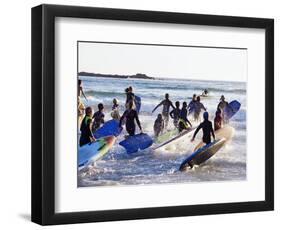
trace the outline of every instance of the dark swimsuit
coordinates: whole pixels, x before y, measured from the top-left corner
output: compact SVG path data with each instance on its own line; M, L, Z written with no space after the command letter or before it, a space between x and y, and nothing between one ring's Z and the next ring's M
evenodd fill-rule
M203 131L203 138L202 138L204 143L209 144L211 141L211 133L214 137L214 133L213 129L212 124L210 121L206 120L204 120L198 127L195 132L194 134L194 138L198 132L202 127Z
M136 120L137 123L140 129L141 129L141 127L137 112L138 111L131 109L133 110L126 110L122 116L120 120L119 126L121 127L122 126L122 122L125 117L126 119L126 129L128 133L130 136L134 136L135 134L135 124L134 120Z
M81 133L80 139L79 143L80 147L91 142L90 136L91 137L93 137L92 131L90 129L90 124L92 120L91 117L87 116L85 116L81 123L80 129Z

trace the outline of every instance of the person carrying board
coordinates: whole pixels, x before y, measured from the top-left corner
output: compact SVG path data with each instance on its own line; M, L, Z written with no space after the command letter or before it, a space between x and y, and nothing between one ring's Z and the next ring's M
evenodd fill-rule
M167 128L169 119L169 114L170 108L171 106L174 110L175 108L173 104L170 100L169 98L169 94L167 92L165 95L165 99L160 102L152 111L152 113L160 106L162 105L163 107L162 114L164 121L164 125L165 129Z
M139 119L137 111L134 108L133 110L134 103L135 102L131 101L129 102L128 103L128 108L123 114L120 119L119 123L119 127L122 127L122 123L125 118L126 118L126 129L130 137L135 135L135 120L142 134L142 128Z
M224 113L225 108L230 104L225 100L225 99L224 95L221 95L220 101L217 107L217 109L220 109L222 113L222 118L224 123L228 123L228 120L225 118Z
M204 130L203 131L203 139L202 137L203 142L207 145L207 144L211 143L211 135L212 135L214 140L215 140L215 136L214 131L212 126L212 122L207 119L209 119L209 115L208 112L204 112L203 115L204 120L197 128L194 134L192 140L191 138L191 142L193 142L196 136L200 129Z

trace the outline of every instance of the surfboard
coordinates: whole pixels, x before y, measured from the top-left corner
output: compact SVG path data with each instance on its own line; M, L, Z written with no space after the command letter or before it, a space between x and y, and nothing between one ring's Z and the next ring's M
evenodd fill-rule
M156 138L155 139L155 143L158 143L159 144L164 142L170 139L176 135L178 134L178 129L172 129L174 130L170 130L163 133Z
M191 128L187 130L185 130L180 133L176 136L170 139L165 142L154 148L154 150L156 150L165 146L173 142L186 135L195 129L197 128L195 127L193 128Z
M218 130L214 131L216 139L221 139L223 138L227 140L225 141L229 141L233 137L235 133L235 129L232 127L228 125L227 125L222 128ZM196 145L195 149L194 147L194 152L197 151L197 150L205 145L206 144L202 142L204 141L200 141L200 143Z
M92 142L83 146L78 149L78 164L79 170L85 167L91 163L96 161L100 159L111 149L114 144L116 140L116 136L109 136L97 140L94 142Z
M229 105L225 107L224 112L224 118L228 120L232 118L239 110L241 106L241 104L236 100L232 101L228 104Z
M135 103L137 112L139 113L141 108L141 98L139 96L135 96Z
M196 151L194 152L188 157L183 161L179 168L180 172L181 171L188 167L188 166L192 168L195 165L199 165L206 161L219 151L224 145L226 141L226 139L224 138L213 141L209 144L204 146L200 148Z
M123 128L119 127L119 120L112 119L104 123L102 127L101 127L93 134L96 139L108 136L117 136L121 133L122 129Z
M136 152L140 150L143 150L151 146L153 142L152 138L148 135L144 133L143 133L128 137L127 138L118 144L125 148L128 154L131 154Z

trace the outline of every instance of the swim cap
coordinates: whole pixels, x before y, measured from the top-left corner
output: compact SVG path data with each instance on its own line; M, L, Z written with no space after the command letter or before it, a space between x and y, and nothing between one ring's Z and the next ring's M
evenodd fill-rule
M203 115L204 120L208 120L209 115L208 112L204 112Z

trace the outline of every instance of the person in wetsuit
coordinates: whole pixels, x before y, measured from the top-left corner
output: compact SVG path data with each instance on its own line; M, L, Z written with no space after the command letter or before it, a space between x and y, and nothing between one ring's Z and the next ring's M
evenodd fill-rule
M190 129L188 128L192 127L192 125L188 119L187 117L188 113L187 108L187 103L185 102L183 102L182 108L180 112L179 119L178 127L179 131L180 132L186 129Z
M218 108L216 112L216 115L214 119L214 129L215 131L221 128L222 128L222 119L223 121L222 117L221 110Z
M176 108L174 109L170 112L170 116L173 120L174 125L177 129L178 127L178 126L180 114L181 109L180 108L180 103L178 100L175 104Z
M169 94L167 94L169 93L165 94L165 99L158 104L153 110L152 113L160 106L162 105L163 107L162 114L164 121L164 128L166 129L168 125L169 118L169 114L170 108L171 106L174 110L175 108L173 104L169 99Z
M200 116L201 110L207 111L206 110L206 109L202 103L199 101L201 100L200 96L197 96L194 109L194 120L197 121L198 121Z
M93 124L92 131L95 132L99 127L100 129L101 124L105 123L104 122L104 116L105 116L103 112L104 108L103 104L101 103L99 103L98 106L98 111L94 113L93 118L92 116L93 120Z
M212 135L214 140L215 140L215 136L214 131L212 126L212 122L208 120L209 116L208 112L204 112L203 116L204 120L197 128L195 132L191 141L195 141L194 140L199 130L202 129L203 131L203 139L202 137L203 142L207 145L207 144L211 143L211 135Z
M134 108L133 110L133 105L134 105L133 101L130 101L128 104L128 108L123 114L120 119L119 123L119 127L123 126L122 125L123 120L126 119L126 129L130 137L135 135L135 120L142 134L142 129L137 112Z
M80 139L79 142L80 147L91 142L94 142L95 140L95 139L93 135L91 130L92 122L92 109L91 107L87 107L85 110L85 115L81 123L80 129L81 133Z

